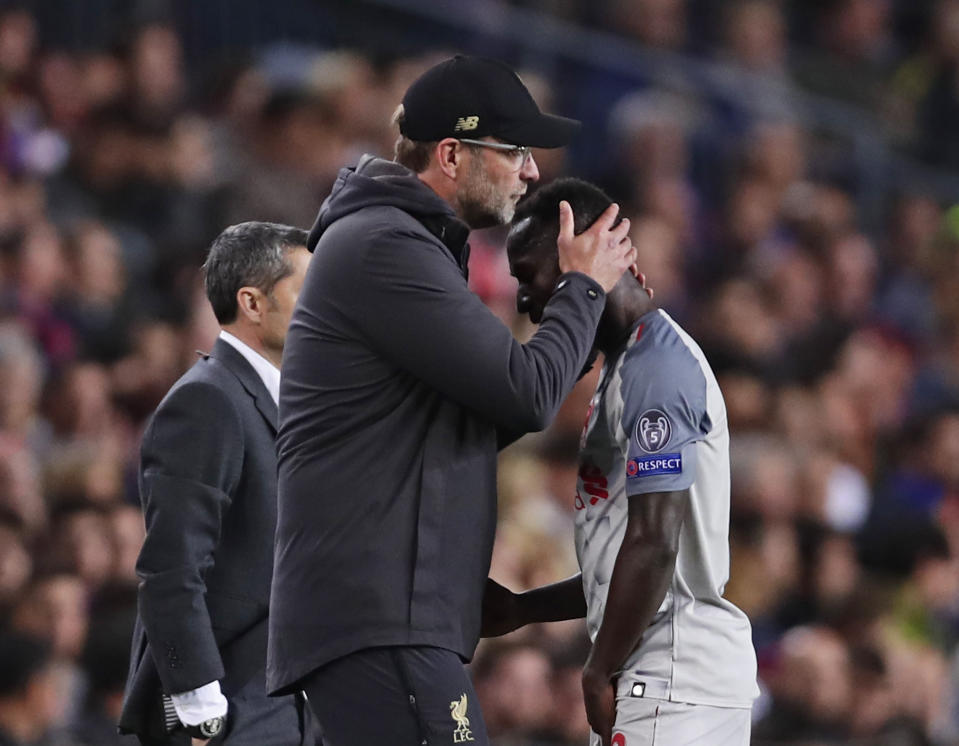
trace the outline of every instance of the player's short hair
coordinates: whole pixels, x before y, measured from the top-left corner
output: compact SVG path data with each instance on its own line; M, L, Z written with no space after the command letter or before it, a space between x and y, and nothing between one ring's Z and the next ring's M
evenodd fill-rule
M206 293L219 324L228 324L235 321L238 313L236 294L243 287L256 287L268 296L276 283L293 273L294 269L287 253L293 249L306 246L308 236L306 231L291 226L273 223L251 221L227 227L213 242L203 267Z
M574 231L577 235L588 229L605 210L612 204L613 200L599 187L581 179L567 177L554 180L549 184L538 189L528 198L519 204L512 220L512 226L518 226L525 221L529 221L528 228L524 231L527 235L552 239L553 246L559 231L559 203L566 200L572 208L574 216ZM537 242L526 242L516 248L532 248ZM621 213L617 218L616 224L622 219Z
M439 141L425 142L416 141L400 134L394 145L394 161L410 169L415 173L422 173L428 167L431 155ZM404 119L404 108L401 103L395 111L391 121L396 127L401 127Z

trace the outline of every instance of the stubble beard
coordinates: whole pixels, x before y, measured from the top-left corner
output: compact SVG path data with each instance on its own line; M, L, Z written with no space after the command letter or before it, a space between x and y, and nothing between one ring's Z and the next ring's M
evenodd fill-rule
M497 187L492 181L478 159L474 159L470 163L467 179L458 196L459 212L463 220L473 229L479 229L508 224L512 219L515 212L515 205L510 194Z

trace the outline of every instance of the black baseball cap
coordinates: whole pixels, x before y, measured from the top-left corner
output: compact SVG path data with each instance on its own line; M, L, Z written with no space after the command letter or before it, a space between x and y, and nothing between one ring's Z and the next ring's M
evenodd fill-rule
M411 140L423 142L437 141L447 137L478 138L492 136L516 145L551 148L565 146L580 129L580 121L542 113L517 74L502 62L487 58L458 55L427 70L409 87L402 101L404 112L400 127L400 132Z

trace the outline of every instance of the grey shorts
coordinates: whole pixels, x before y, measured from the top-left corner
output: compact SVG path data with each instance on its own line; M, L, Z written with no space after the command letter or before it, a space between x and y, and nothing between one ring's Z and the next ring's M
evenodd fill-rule
M612 746L749 746L751 729L751 710L746 708L719 707L681 703L637 695L640 690L633 691L633 682L621 682L617 688L616 705L616 718L613 734ZM592 733L589 746L600 746L600 738Z

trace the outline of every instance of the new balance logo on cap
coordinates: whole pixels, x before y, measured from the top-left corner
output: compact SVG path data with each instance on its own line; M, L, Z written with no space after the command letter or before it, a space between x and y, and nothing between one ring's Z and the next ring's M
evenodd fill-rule
M459 117L453 131L459 132L462 131L469 131L477 129L479 122L479 116L471 116L467 117Z

